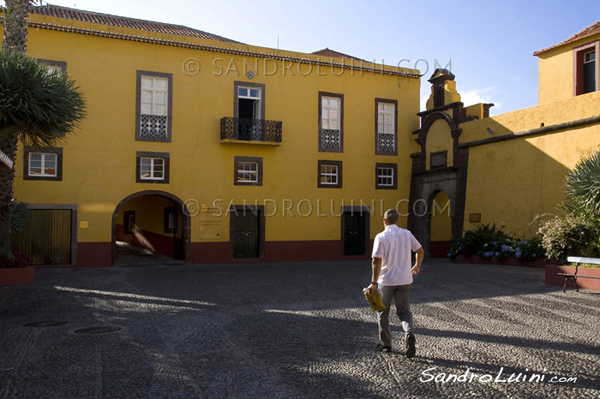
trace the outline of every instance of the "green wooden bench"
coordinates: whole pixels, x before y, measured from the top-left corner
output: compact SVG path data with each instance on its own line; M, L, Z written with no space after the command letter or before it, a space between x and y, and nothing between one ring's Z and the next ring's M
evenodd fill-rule
M600 279L600 277L580 275L578 275L578 270L579 264L591 264L600 265L600 258L595 258L577 257L571 256L567 258L567 262L575 263L576 267L574 274L562 273L557 273L559 275L565 276L565 282L563 288L563 292L567 291L566 290L567 284L570 279L572 281L577 292L579 291L576 280L579 278L583 278Z

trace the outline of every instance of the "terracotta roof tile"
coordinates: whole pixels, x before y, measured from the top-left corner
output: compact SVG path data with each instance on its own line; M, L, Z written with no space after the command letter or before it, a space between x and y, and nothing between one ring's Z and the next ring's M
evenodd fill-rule
M235 41L216 35L184 26L150 21L130 18L81 10L48 4L48 5L32 7L29 12L31 13L60 18L101 24L119 27L136 29L161 33L178 35L226 42L235 42Z
M581 32L577 33L571 37L560 43L544 49L534 52L532 55L537 56L542 53L561 46L571 43L580 39L594 35L600 33L600 20L592 25L582 30Z
M338 58L349 59L357 61L364 61L364 60L345 54L326 48L324 49L320 50L312 53L311 54L324 56L327 57L333 57Z

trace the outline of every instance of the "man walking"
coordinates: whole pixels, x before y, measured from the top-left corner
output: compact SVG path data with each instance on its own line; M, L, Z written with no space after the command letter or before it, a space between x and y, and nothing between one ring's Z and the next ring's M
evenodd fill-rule
M395 300L397 314L400 319L406 335L406 357L411 358L415 356L415 337L413 333L413 321L410 309L410 287L414 276L419 273L421 264L424 256L424 251L421 245L409 230L399 228L396 224L399 218L399 213L394 209L388 209L384 215L384 231L378 234L374 240L372 256L372 281L368 289L372 293L379 286L382 297L382 301L386 308L378 313L379 341L377 348L381 352L392 352L392 338L389 323L389 312L392 299ZM411 250L416 253L416 263L411 269Z

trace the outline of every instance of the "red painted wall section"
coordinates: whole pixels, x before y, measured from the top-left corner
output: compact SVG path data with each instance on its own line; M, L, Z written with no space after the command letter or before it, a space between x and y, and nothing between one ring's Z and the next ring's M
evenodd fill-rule
M558 275L558 273L575 274L575 266L562 266L548 265L545 269L545 285L563 286L565 282L565 276ZM596 268L579 268L577 274L579 276L593 276L599 278L577 278L577 285L580 289L582 288L587 289L600 290L600 269ZM574 286L571 280L567 284L567 289L574 289Z
M117 223L116 230L116 239L137 247L147 249L155 253L171 257L173 257L174 247L174 242L173 237L171 237L144 230L137 230L135 234L124 234L124 226Z
M77 266L84 267L96 267L111 266L112 259L111 258L111 254L112 246L110 242L91 242L81 243L77 243Z
M430 250L429 250L431 258L447 258L447 254L450 249L451 245L450 241L432 241L430 244Z

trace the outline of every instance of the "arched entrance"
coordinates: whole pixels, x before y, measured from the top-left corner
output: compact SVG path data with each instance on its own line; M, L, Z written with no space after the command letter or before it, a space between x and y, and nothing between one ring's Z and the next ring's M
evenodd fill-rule
M183 211L184 203L178 197L166 192L155 190L147 190L129 195L118 204L112 216L112 231L111 235L112 257L113 265L117 258L118 242L149 253L169 257L174 259L188 261L190 257L190 216Z

